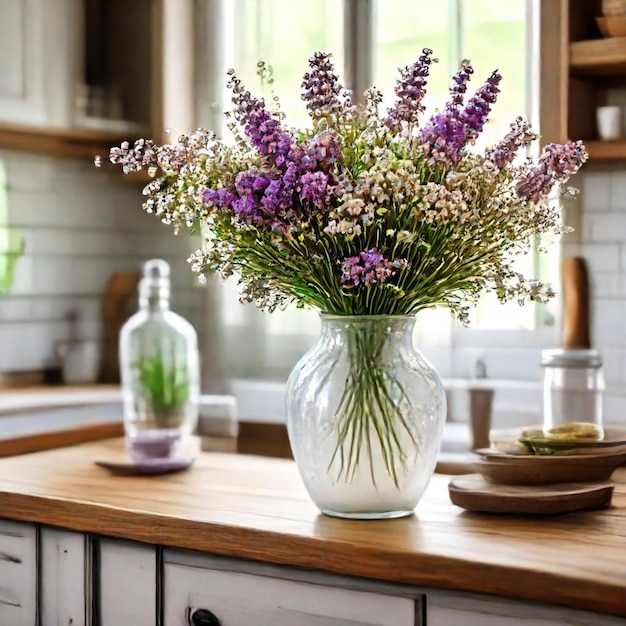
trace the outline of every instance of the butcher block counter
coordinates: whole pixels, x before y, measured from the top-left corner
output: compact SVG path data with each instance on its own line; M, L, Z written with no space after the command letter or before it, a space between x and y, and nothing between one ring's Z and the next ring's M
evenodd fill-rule
M622 624L626 615L626 468L617 469L611 508L540 518L471 513L452 505L447 492L449 477L435 474L413 517L386 521L348 521L322 516L309 500L292 461L234 454L202 453L189 471L155 477L114 476L93 461L115 459L121 452L121 440L107 440L0 460L0 624L14 626L37 624L33 615L40 614L42 624L156 625L219 624L226 626L298 625L341 626L364 624L451 626L535 624Z

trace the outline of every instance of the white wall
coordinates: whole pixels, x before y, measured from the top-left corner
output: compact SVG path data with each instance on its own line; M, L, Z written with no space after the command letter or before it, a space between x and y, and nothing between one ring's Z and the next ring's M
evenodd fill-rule
M137 267L148 258L163 257L172 264L174 294L172 306L201 330L205 292L199 287L185 260L193 245L187 236L175 237L171 229L141 210L141 187L85 162L14 152L0 152L0 167L4 168L6 184L0 193L7 202L9 225L20 230L25 239L26 253L18 262L14 287L8 296L0 296L0 372L40 370L54 359L56 342L67 338L69 326L64 316L71 310L79 314L78 334L80 339L96 339L101 337L101 312L102 298L109 276L116 270Z

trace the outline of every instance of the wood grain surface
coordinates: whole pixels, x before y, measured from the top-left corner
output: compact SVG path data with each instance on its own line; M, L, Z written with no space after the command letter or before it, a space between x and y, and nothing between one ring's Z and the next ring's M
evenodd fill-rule
M551 603L626 617L626 468L619 468L614 475L616 487L610 509L572 513L556 517L532 518L466 512L450 503L447 491L449 477L435 475L414 516L398 520L365 522L333 519L320 514L308 498L293 461L232 454L203 453L189 471L160 477L113 477L92 462L120 452L121 440L110 440L0 460L0 515L5 518L35 522L168 546L414 585L489 594Z
M99 424L91 424L35 434L17 436L0 440L0 457L7 457L64 447L86 442L102 440L107 438L123 436L123 424L119 422L107 422ZM3 425L0 419L0 430Z

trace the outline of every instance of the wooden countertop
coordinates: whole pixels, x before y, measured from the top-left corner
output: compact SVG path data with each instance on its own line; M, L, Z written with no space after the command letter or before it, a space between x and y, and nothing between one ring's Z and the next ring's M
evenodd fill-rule
M308 497L292 461L231 454L202 454L190 471L159 477L113 477L92 462L120 455L120 440L109 440L0 460L0 516L163 545L421 586L491 594L550 603L626 617L626 468L618 469L613 504L610 509L543 518L501 516L466 512L450 503L447 491L448 476L435 475L414 516L392 521L344 521L320 515Z

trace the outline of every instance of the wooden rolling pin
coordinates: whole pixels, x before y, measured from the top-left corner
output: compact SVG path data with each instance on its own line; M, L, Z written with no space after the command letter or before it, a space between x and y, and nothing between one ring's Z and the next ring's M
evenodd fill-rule
M563 314L562 321L562 332L561 339L563 348L570 349L587 349L591 348L590 331L590 294L587 267L585 260L580 257L568 257L563 260L562 265Z

